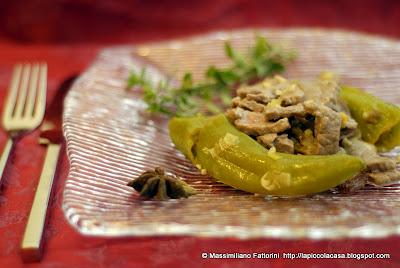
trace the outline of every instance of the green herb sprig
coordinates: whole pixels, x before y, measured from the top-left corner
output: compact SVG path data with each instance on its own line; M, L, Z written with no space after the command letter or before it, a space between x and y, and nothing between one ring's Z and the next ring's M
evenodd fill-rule
M172 87L168 81L162 81L156 85L146 78L146 72L143 68L140 73L132 72L127 81L127 88L141 87L143 91L143 99L148 106L148 110L153 113L160 113L169 116L191 116L200 113L211 114L218 113L230 103L232 95L232 89L242 84L247 84L284 71L285 69L285 64L293 60L296 55L294 51L285 51L279 47L271 45L264 37L257 37L255 44L246 56L234 50L230 42L225 42L225 54L232 62L230 66L226 68L218 68L214 66L210 66L206 72L204 82L194 83L191 73L185 73L179 87Z

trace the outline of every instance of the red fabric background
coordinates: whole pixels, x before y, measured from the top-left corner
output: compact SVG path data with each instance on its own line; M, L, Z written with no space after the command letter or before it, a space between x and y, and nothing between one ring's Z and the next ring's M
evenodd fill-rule
M296 1L292 0L272 1L224 1L220 0L192 1L133 1L121 0L111 1L33 0L29 1L0 1L0 99L4 100L7 90L13 64L18 61L46 60L49 65L49 86L48 100L50 101L60 83L69 76L83 71L102 46L117 43L133 43L175 37L217 29L256 26L286 27L291 26L312 26L351 29L400 38L400 1ZM65 220L61 208L62 192L68 170L68 159L64 154L57 178L49 223L46 229L46 246L44 258L40 264L31 264L26 267L204 267L249 267L262 265L272 267L400 267L399 236L369 240L357 239L329 240L323 241L261 239L245 241L230 239L212 239L188 237L165 237L114 239L93 238L83 237L73 230ZM0 267L20 267L19 246L37 183L44 155L44 149L37 144L38 132L33 132L20 141L14 151L11 164L8 168L0 197ZM390 260L234 260L203 260L200 256L201 252L234 252L320 252L391 253ZM0 130L0 147L4 145L7 136Z
M291 0L268 1L240 0L204 0L200 1L166 0L162 1L146 0L139 1L125 0L16 0L12 1L0 1L0 34L8 41L14 41L26 43L70 43L95 42L108 43L145 41L166 38L207 31L213 29L256 26L284 27L293 26L314 26L351 29L396 37L400 37L400 2L395 0Z

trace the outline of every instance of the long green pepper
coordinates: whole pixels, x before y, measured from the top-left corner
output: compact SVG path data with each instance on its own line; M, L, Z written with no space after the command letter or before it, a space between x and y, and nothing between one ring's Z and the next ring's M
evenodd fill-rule
M293 155L269 151L245 134L241 132L231 125L223 114L211 117L174 118L170 120L169 127L171 139L179 150L198 167L207 171L207 173L223 183L244 191L265 195L284 196L298 196L311 194L327 190L340 184L358 174L364 167L364 163L360 158L344 154L338 154L326 156L312 155Z

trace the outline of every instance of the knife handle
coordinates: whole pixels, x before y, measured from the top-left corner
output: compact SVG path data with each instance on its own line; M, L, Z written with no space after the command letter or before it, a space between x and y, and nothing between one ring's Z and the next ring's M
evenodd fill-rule
M8 138L3 150L0 160L0 186L2 185L4 173L5 167L7 163L12 147L13 143L13 140L10 138Z
M21 245L21 256L24 262L40 261L42 257L43 234L46 221L46 217L56 170L61 147L59 144L49 144L47 147L47 151L38 185L36 191L33 203L25 230Z

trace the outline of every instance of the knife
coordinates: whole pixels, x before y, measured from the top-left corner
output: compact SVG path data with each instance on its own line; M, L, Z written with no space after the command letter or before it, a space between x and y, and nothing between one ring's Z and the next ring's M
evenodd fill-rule
M63 106L63 102L66 95L76 77L72 76L63 82L60 86L50 105L46 111L44 121L40 128L41 134L40 133L39 143L47 147L46 154L43 166L30 213L25 230L20 249L22 258L24 262L31 262L40 261L42 257L43 241L44 228L45 228L48 207L50 203L53 183L63 142L62 127L61 128Z

